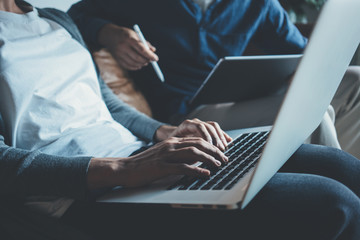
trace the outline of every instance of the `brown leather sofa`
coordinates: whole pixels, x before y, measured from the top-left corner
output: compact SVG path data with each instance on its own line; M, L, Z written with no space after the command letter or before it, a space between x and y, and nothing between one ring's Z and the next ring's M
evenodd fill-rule
M104 49L92 52L93 57L99 68L101 76L105 82L119 98L130 105L134 107L141 112L151 117L152 117L152 112L150 107L148 103L143 95L135 86L127 71L123 70L117 63L110 53Z

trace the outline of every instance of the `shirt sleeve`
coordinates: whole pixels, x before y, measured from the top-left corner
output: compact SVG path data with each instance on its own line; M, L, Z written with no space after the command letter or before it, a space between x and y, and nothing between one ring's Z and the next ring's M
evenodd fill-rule
M68 13L74 21L78 27L85 41L90 45L95 48L100 48L98 41L98 33L102 27L107 24L112 22L101 17L101 12L99 7L93 1L89 0L84 0L75 4L69 9Z
M302 53L307 43L307 38L304 37L297 28L290 20L286 11L285 11L277 0L267 0L264 9L262 18L262 22L254 38L254 43L261 49L268 54L297 54Z
M134 108L125 103L117 97L99 76L99 82L104 102L106 103L106 105L115 121L119 122L121 124L129 130L135 135L140 138L149 142L153 141L156 130L165 123L159 122L138 111Z
M11 147L5 144L4 137L0 134L0 194L4 196L24 197L31 196L56 196L67 197L80 200L86 199L88 194L86 178L88 167L91 157L64 157L45 154L38 151L29 151Z

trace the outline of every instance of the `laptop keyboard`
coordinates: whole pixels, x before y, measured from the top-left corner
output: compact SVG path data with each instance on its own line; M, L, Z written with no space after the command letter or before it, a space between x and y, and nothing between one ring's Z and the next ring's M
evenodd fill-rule
M208 169L212 172L210 178L198 178L187 176L185 176L167 189L170 190L229 190L251 169L255 166L261 154L269 133L267 130L263 132L245 133L240 136L231 143L225 153L229 160L227 164L223 164L220 168L213 167L203 164L200 165L200 167Z

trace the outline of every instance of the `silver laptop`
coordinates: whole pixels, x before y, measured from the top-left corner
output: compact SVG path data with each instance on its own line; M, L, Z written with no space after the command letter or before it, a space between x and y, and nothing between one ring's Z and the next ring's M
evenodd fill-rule
M161 204L168 204L174 207L226 209L244 208L289 158L320 123L327 108L331 101L360 42L360 28L356 23L360 22L360 0L328 0L323 7L303 56L298 66L279 111L273 127L267 127L238 130L239 138L235 139L226 153L230 158L229 163L217 170L212 169L212 177L208 179L195 179L184 176L176 176L163 179L145 187L128 189L124 188L117 188L97 200L103 202Z

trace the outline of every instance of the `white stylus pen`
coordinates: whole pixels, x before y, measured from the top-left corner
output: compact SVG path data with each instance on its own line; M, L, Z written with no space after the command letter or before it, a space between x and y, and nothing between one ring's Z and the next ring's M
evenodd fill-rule
M137 34L142 43L144 44L147 49L150 49L140 29L138 25L136 23L133 27L134 30ZM162 72L161 71L159 66L156 61L151 61L151 63L157 75L162 82L166 81L165 80Z

